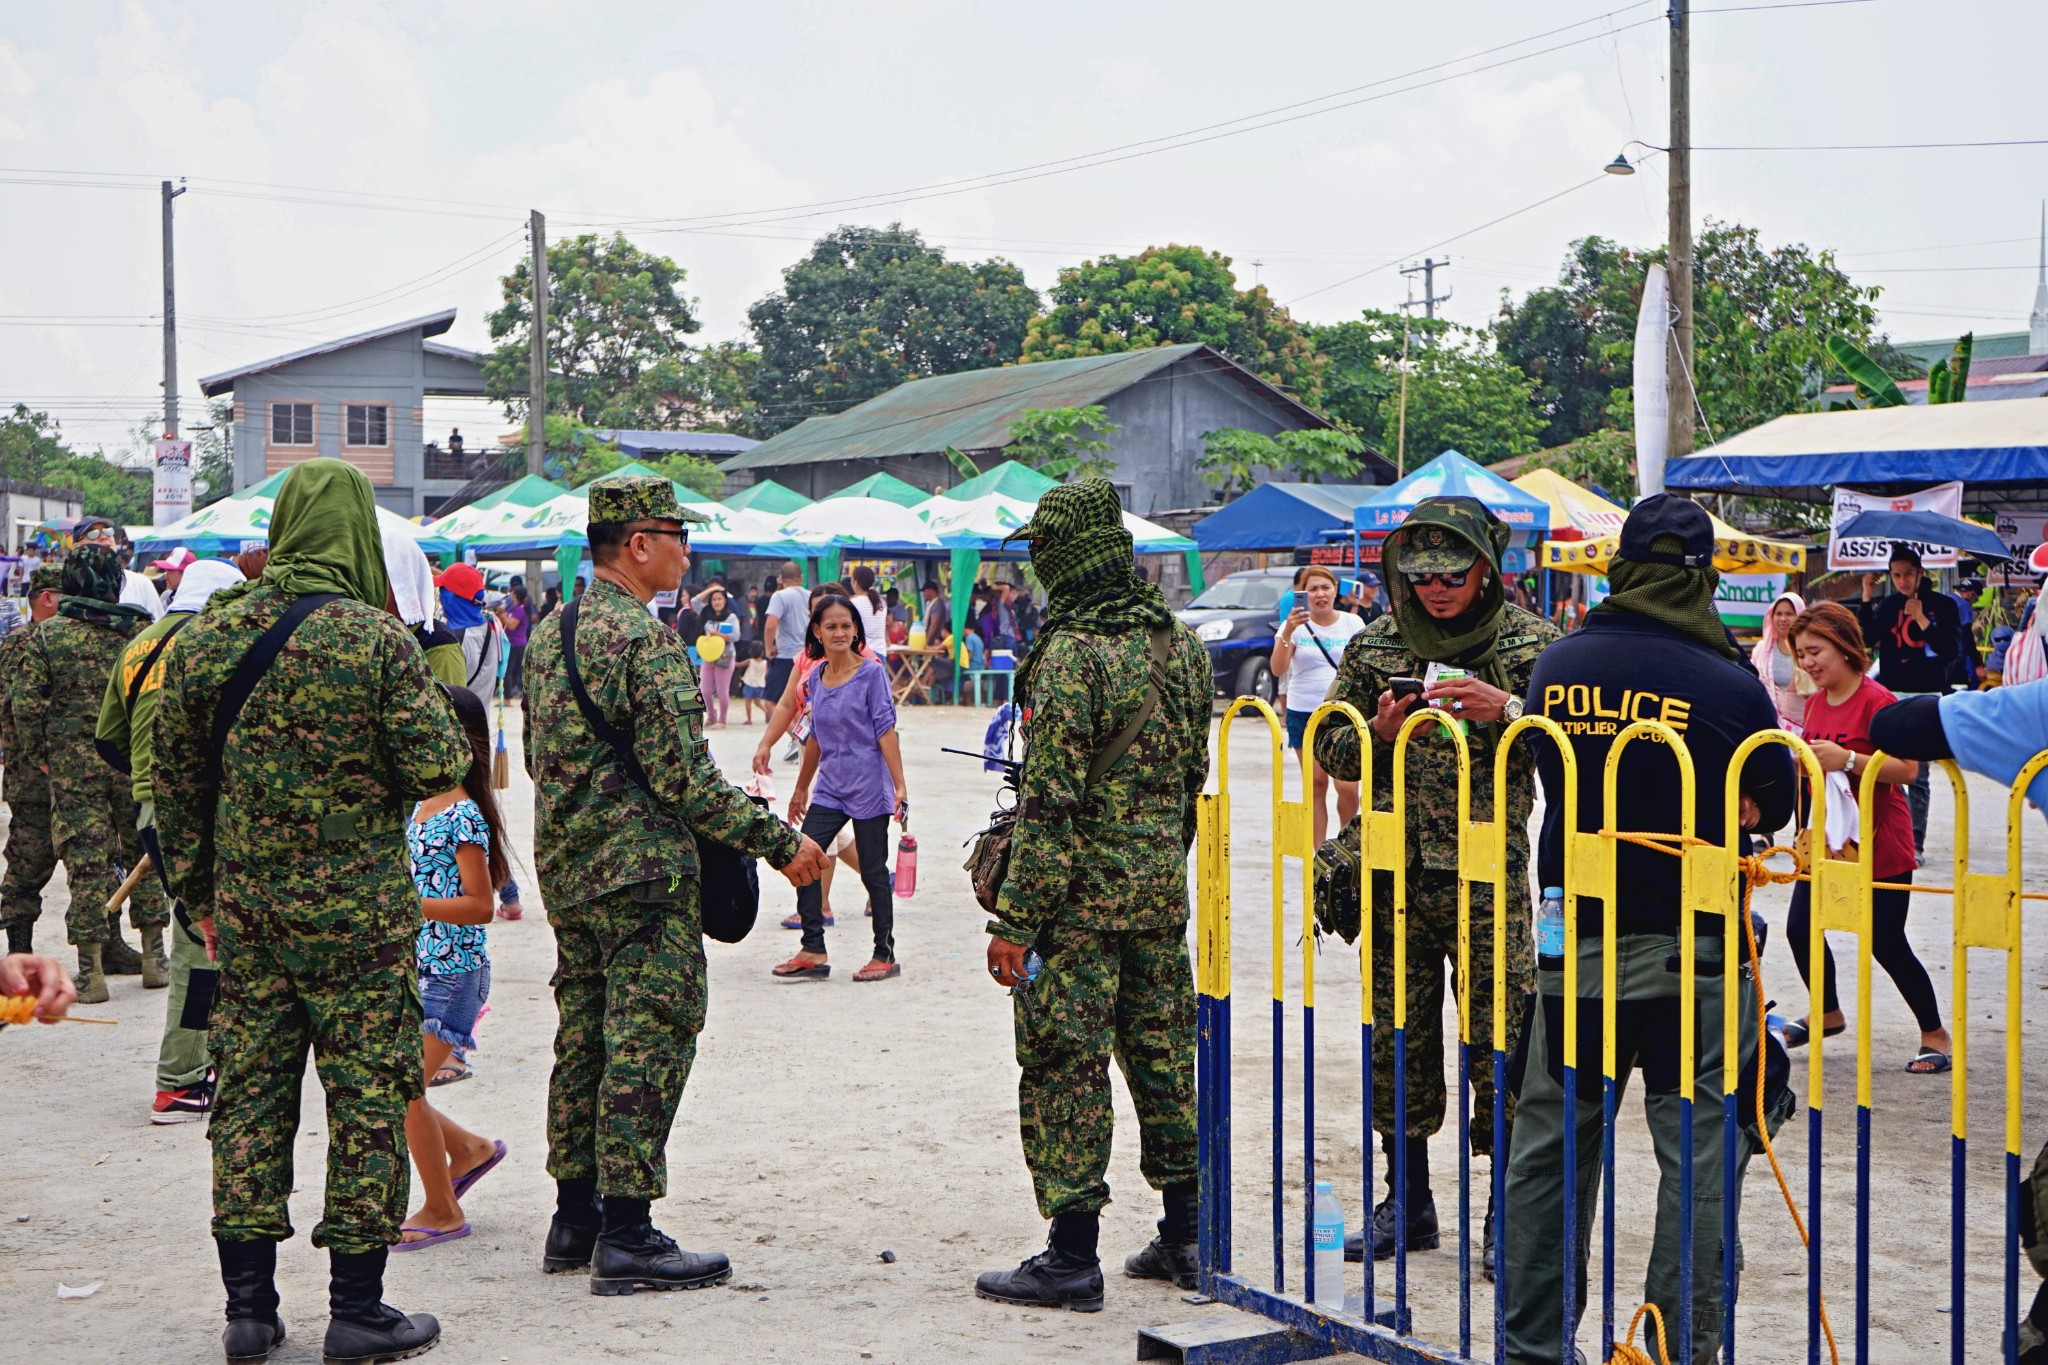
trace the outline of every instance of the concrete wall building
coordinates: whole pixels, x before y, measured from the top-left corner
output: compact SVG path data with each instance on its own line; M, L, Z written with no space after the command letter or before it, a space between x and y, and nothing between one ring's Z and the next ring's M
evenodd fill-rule
M432 340L450 330L457 311L451 309L313 346L200 379L200 388L207 397L234 394L232 441L236 488L246 487L308 458L337 457L357 466L371 479L379 504L405 517L436 513L475 473L468 466L486 442L478 430L465 458L427 440L423 427L426 396L486 397L482 354Z

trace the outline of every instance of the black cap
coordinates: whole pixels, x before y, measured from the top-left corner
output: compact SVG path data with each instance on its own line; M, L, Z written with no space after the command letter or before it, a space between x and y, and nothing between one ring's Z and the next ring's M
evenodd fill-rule
M1714 533L1712 523L1705 510L1689 500L1666 494L1655 494L1637 503L1628 515L1620 533L1617 557L1639 563L1663 563L1692 568L1711 567L1714 553ZM1665 535L1681 540L1683 549L1675 551L1652 550L1653 541Z

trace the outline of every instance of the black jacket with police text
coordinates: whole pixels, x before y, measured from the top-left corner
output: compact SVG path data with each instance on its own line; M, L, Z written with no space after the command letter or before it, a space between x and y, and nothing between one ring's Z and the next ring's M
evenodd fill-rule
M1718 843L1723 837L1726 774L1735 750L1748 736L1779 724L1771 699L1754 672L1691 638L1638 613L1595 611L1581 630L1550 646L1537 662L1525 701L1527 715L1545 715L1569 733L1578 767L1578 830L1590 833L1602 829L1606 759L1616 736L1635 720L1661 720L1683 736L1695 773L1695 835ZM1677 762L1661 742L1639 738L1626 747L1618 770L1615 827L1621 831L1678 833L1681 787ZM1619 934L1678 934L1681 878L1678 857L1624 843L1616 849ZM1741 787L1761 808L1763 830L1778 830L1792 817L1795 797L1794 766L1789 750L1767 745L1744 764ZM1563 886L1563 765L1553 742L1538 738L1537 767L1546 802L1537 855L1539 886ZM1580 899L1578 924L1582 938L1600 934L1602 906L1590 897Z

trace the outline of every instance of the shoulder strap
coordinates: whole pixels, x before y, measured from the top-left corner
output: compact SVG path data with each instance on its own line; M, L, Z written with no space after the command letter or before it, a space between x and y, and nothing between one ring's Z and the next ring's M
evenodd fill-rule
M126 708L132 712L151 670L155 667L174 636L193 620L196 613L177 613L178 619L154 644L142 666L131 681L126 693Z
M1311 622L1307 626L1309 637L1330 666L1335 669L1339 666L1337 660L1332 657L1321 637L1315 631Z
M1171 632L1170 627L1158 627L1151 632L1146 691L1138 711L1128 725L1090 762L1085 785L1091 787L1129 750L1141 731L1157 710L1161 700Z
M316 610L340 598L340 594L322 593L298 597L278 620L272 624L241 659L218 699L202 781L211 798L202 805L209 839L222 780L225 745L247 701L297 627Z
M646 773L633 750L631 737L607 720L586 691L576 657L575 638L582 597L577 597L563 608L561 631L565 672L570 689L586 723L601 742L607 746L630 780L652 799L658 802Z

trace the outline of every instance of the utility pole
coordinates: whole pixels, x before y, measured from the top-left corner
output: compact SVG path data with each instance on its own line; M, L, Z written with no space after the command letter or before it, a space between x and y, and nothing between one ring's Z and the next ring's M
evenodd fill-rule
M1689 58L1689 0L1670 0L1669 69L1670 112L1667 268L1673 319L1670 331L1672 352L1666 381L1669 414L1667 459L1676 459L1693 452L1696 416L1691 216Z
M1432 320L1436 319L1436 305L1452 298L1452 291L1448 290L1441 296L1434 294L1434 270L1440 267L1447 267L1451 263L1449 257L1441 260L1425 258L1424 262L1402 269L1401 274L1411 276L1420 273L1424 278L1423 298L1419 301L1423 306L1426 319Z
M161 181L163 310L163 418L165 436L175 439L179 434L179 406L177 364L173 234L173 199L187 191L183 186L174 187L171 180Z
M528 420L527 425L527 474L544 476L546 445L544 422L547 406L547 377L548 273L544 217L539 210L531 210L529 224L532 281ZM543 568L540 559L529 559L526 564L526 585L530 600L539 601ZM562 585L565 601L571 594L567 583Z

